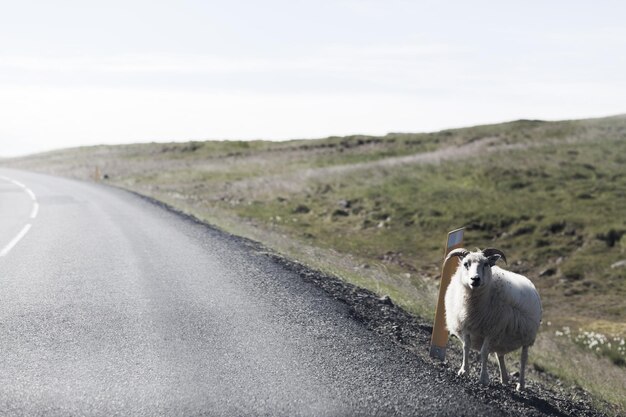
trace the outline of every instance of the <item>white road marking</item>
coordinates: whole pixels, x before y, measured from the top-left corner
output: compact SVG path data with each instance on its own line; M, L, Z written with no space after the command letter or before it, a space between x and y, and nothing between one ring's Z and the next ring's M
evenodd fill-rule
M9 179L11 182L20 187L24 189L26 189L26 186L22 183L16 180Z
M24 191L30 196L33 201L36 201L36 197L34 193L28 188L24 188Z
M36 196L32 190L31 190L22 183L18 181L5 176L0 176L0 179L4 180L13 184L23 189L29 196L33 202L33 206L30 215L30 219L35 219L37 215L39 210L39 205ZM0 257L6 256L21 239L27 234L30 229L32 225L28 222L21 230L0 252Z
M39 204L35 201L33 205L33 208L31 212L30 217L32 219L36 218L36 217L38 213L39 208Z
M0 252L0 257L3 257L8 254L13 247L25 236L30 229L31 228L31 224L26 224L18 234L18 235L13 238Z

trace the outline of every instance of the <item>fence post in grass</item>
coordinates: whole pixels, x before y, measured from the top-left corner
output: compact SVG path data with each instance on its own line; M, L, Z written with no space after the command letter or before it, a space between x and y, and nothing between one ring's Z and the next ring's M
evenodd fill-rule
M430 356L445 361L446 347L448 339L448 331L445 321L445 294L452 276L456 270L459 259L455 258L445 261L446 257L450 251L463 246L464 227L449 232L444 252L444 261L442 269L438 299L435 315L430 350Z

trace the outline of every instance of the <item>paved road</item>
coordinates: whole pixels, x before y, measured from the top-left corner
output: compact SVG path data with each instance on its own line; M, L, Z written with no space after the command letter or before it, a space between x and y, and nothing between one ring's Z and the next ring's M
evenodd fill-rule
M129 415L136 416L249 415L316 416L369 415L496 415L502 412L479 403L457 387L449 385L424 363L352 319L346 306L242 242L170 212L129 193L108 187L0 168L0 292L0 415Z

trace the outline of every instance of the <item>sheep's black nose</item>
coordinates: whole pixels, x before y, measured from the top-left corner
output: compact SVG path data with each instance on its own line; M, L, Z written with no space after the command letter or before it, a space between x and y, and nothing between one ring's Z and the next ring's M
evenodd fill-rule
M471 277L471 285L474 286L478 286L480 283L480 276L476 275L476 276Z

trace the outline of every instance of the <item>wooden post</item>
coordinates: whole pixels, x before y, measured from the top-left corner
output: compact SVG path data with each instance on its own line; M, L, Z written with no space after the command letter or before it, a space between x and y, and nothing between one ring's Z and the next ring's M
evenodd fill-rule
M442 269L438 299L435 315L430 351L430 356L441 360L445 360L446 351L446 347L448 339L448 331L445 320L445 294L453 274L455 273L458 262L456 257L445 262L446 255L452 250L463 246L463 242L464 228L460 228L449 232L444 252L444 261Z
M94 172L94 181L99 182L101 178L101 176L99 166L96 166Z

